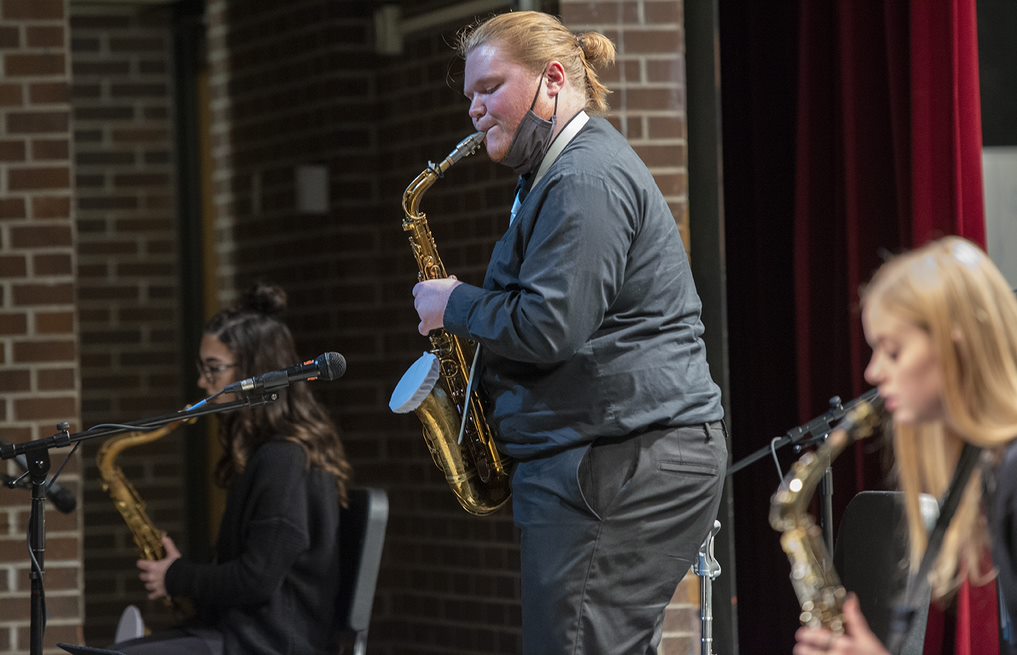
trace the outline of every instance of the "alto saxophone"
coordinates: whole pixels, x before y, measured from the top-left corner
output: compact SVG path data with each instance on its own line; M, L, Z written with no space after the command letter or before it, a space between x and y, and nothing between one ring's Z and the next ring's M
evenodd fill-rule
M193 423L196 419L192 419L169 424L159 429L147 432L132 432L106 440L99 450L96 459L101 481L101 487L111 498L116 509L122 517L131 533L140 557L147 560L160 560L167 556L162 541L163 531L157 529L147 513L144 502L134 487L124 474L116 459L125 450L160 440L170 434L184 423ZM167 598L166 605L183 612L188 611Z
M450 488L464 510L475 515L484 515L495 511L507 501L510 495L510 469L496 448L494 430L487 422L484 406L486 401L470 383L470 365L474 352L472 344L439 328L429 334L432 360L440 373L440 385L435 374L422 381L412 401L397 407L395 398L400 389L417 381L408 378L420 367L416 363L404 376L393 395L392 410L399 413L414 411L422 422L425 441L437 467L443 471ZM460 142L445 159L436 164L431 162L405 189L402 201L404 216L402 226L408 237L419 270L418 279L422 281L448 277L425 216L419 209L422 196L453 165L479 148L485 137L484 132L476 132Z
M782 533L780 543L791 564L791 581L801 607L800 621L803 626L826 628L836 634L843 634L843 604L846 594L822 538L822 532L808 513L808 507L816 487L835 458L850 444L873 435L882 421L882 399L877 396L871 403L863 401L847 413L844 420L818 450L804 454L794 465L771 499L770 524L777 531Z

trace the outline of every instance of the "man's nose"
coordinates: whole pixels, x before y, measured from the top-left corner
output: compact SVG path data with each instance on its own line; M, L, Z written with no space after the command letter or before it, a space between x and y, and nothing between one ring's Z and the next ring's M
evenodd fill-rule
M469 111L469 115L473 120L477 120L484 115L484 107L482 101L478 98L474 98L471 102Z

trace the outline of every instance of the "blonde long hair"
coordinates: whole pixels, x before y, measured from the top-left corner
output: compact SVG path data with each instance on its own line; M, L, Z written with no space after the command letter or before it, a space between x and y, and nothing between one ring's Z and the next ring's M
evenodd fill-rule
M456 51L464 59L478 46L496 42L511 59L537 74L544 70L549 61L556 60L561 63L569 80L584 80L581 88L585 89L586 110L592 113L604 113L608 108L606 97L610 92L599 78L598 69L615 62L615 47L609 38L598 32L573 33L552 15L533 11L520 11L501 14L466 27L458 36Z
M919 493L929 493L941 499L948 487L964 442L985 448L995 460L1017 435L1017 299L1001 273L982 250L964 238L944 237L883 264L862 293L862 307L875 307L928 333L943 374L943 419L914 426L895 426L893 436L896 474L905 496L910 539L910 565L915 572L928 544L926 528L919 509ZM934 596L939 599L952 594L966 577L979 584L992 575L981 565L990 541L983 509L981 474L975 473L948 530L930 579Z

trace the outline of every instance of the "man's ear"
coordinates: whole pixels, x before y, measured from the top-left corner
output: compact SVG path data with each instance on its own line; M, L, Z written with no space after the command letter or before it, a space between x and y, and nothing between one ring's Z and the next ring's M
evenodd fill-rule
M567 80L567 76L564 68L562 64L556 60L552 60L548 65L545 71L545 75L547 80L546 87L550 96L553 97L560 93Z

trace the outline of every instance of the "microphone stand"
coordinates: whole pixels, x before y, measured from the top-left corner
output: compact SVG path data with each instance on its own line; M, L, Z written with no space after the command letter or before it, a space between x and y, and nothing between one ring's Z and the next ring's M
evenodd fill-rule
M878 396L878 390L873 388L844 405L838 395L829 399L830 408L827 412L804 424L788 431L771 445L762 448L733 464L726 474L731 475L764 457L788 445L793 445L796 453L807 446L824 442L832 431L834 425L859 404L870 402ZM827 467L820 488L821 508L820 519L828 552L833 553L833 533L832 500L833 491L832 468Z
M278 399L278 392L270 389L259 398L253 397L222 404L207 404L193 411L179 411L172 414L70 434L68 421L57 425L57 433L47 438L16 444L0 444L0 459L12 459L18 455L25 454L29 471L12 481L7 481L7 486L13 488L27 475L31 479L32 497L29 524L29 546L31 561L31 588L30 655L43 655L43 637L46 623L44 586L45 524L46 481L50 468L49 449L65 447L82 441L126 432L149 431L167 424L206 415L228 412L239 408L263 405Z

